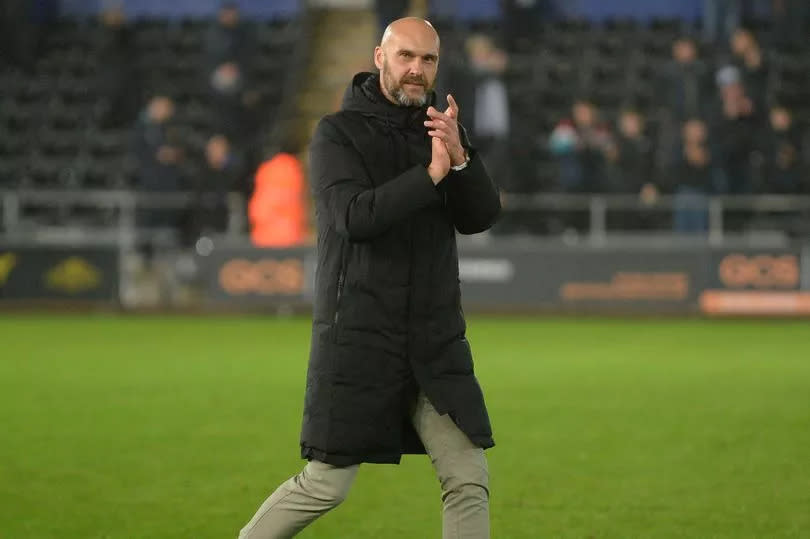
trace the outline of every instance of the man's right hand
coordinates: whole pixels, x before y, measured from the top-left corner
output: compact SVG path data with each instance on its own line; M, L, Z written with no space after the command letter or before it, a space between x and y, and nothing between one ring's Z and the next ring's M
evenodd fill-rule
M432 145L432 160L427 169L430 176L433 181L434 185L438 185L447 175L450 169L451 163L449 154L445 144L442 140L436 137L431 137Z

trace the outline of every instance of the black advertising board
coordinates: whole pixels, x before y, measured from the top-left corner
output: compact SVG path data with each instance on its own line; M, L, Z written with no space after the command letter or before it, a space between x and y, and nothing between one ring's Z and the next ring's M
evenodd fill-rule
M532 308L575 310L694 310L699 293L707 282L706 253L694 250L668 251L555 248L521 250L492 248L465 249L460 255L460 275L465 303L471 307Z
M37 246L16 247L12 246L0 247L0 300L72 300L114 302L118 302L119 266L118 250L110 248L72 248Z
M651 248L624 248L559 247L502 245L459 246L459 269L464 307L469 311L508 311L681 313L790 315L810 313L810 293L802 278L810 268L802 268L801 249L725 249L705 247ZM309 248L276 250L241 247L220 249L201 259L209 303L254 307L290 304L311 304L316 252Z

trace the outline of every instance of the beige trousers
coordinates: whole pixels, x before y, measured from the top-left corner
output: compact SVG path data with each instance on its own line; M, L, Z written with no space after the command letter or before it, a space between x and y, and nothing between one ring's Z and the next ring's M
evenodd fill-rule
M443 508L443 539L489 539L489 499L487 462L482 449L472 444L468 438L447 415L439 415L422 392L418 397L412 416L412 422L429 455L441 485ZM284 539L293 537L313 521L338 505L346 498L360 465L337 467L317 461L310 461L299 474L284 482L261 506L253 517L240 532L239 539Z

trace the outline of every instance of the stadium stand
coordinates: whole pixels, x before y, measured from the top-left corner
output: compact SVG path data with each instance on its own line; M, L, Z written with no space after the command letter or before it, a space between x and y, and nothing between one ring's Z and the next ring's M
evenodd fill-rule
M673 113L667 100L672 86L668 78L674 42L689 34L682 19L668 15L644 21L626 17L544 19L514 39L489 10L476 20L461 20L446 8L435 20L446 50L463 50L467 38L478 33L492 36L510 56L502 77L509 101L509 175L503 182L509 214L520 214L522 203L527 209L516 228L505 226L495 232L557 233L590 225L571 218L566 211L592 212L599 207L585 195L625 195L614 214L658 210L659 218L611 217L606 224L636 228L669 228L681 184L672 154L679 149L682 117ZM0 189L132 192L137 186L133 152L134 118L126 118L131 103L115 101L120 89L105 85L103 69L132 53L131 71L124 73L131 84L124 93L137 95L136 112L154 95L168 95L175 104L170 136L183 156L182 173L188 176L204 167L204 145L212 134L233 128L219 117L226 108L211 89L210 19L141 17L133 22L128 42L112 46L103 25L93 19L60 19L49 25L33 71L5 68L0 75ZM746 181L738 189L726 170L703 196L793 194L809 193L808 168L810 161L810 46L805 42L777 41L771 20L751 19L745 22L761 51L761 67L752 69L729 53L726 46L708 47L696 41L698 61L703 66L699 115L706 124L713 171L743 155ZM261 125L249 126L267 137L274 133L286 89L296 74L294 52L305 38L300 18L292 15L243 22L253 48L238 75L250 83L255 107L244 121L260 120ZM593 154L599 179L574 189L562 182L564 162L553 140L556 129L575 123L571 106L578 100L593 106L600 143ZM722 129L735 132L735 124L718 121L717 112L723 103L715 79L725 64L736 65L737 76L760 107L750 132L758 134L741 153L720 144ZM101 227L118 225L120 204L80 205L27 203L12 211L18 226L89 224ZM631 109L642 118L644 144L649 144L652 163L642 203L637 200L642 193L623 179L625 155L619 123L622 113ZM771 229L800 230L795 212L785 218L749 209L759 202L740 199L723 226L742 230L758 222ZM467 60L461 54L444 58L441 72L468 70ZM784 109L789 127L778 131L767 114L777 108ZM540 207L515 197L547 194L573 197L542 199ZM252 148L245 167L252 172L260 161L259 150ZM127 121L114 118L118 111Z
M639 194L616 176L621 145L619 118L624 110L636 111L643 120L643 135L651 142L654 159L649 180L658 195L678 197L682 184L678 169L681 124L693 115L707 124L712 185L703 192L706 196L791 194L810 194L810 95L807 76L810 71L810 47L806 40L786 43L775 39L773 23L767 19L748 19L729 44L709 46L701 42L695 29L679 18L665 17L645 21L628 18L608 18L599 22L583 18L539 21L530 39L514 39L512 29L484 20L460 22L448 17L437 22L443 41L462 46L471 35L484 34L496 39L509 54L508 66L502 76L508 90L511 115L511 167L516 178L502 186L509 194ZM588 187L572 188L564 182L565 152L555 152L555 127L574 124L574 136L584 137L572 116L572 107L578 100L592 105L596 115L595 126L606 138L596 152L600 179L589 178ZM679 100L680 71L671 76L674 49L678 41L687 41L696 48L695 68L698 85L695 110L676 111L670 99ZM739 82L746 97L755 103L749 121L723 121L725 79L719 78L724 67L733 67L734 82ZM795 229L797 216L786 217L787 221L742 207L725 225L739 231L762 224L767 228ZM528 218L521 230L546 234L559 232L573 223L545 207ZM458 55L444 60L443 70L469 70L468 59ZM772 125L773 110L781 108L791 120L781 132ZM734 50L746 36L754 37L747 49L756 49L756 68L749 64L749 53ZM790 164L781 163L774 146L784 147L790 146ZM731 133L748 132L753 139L726 144ZM667 229L672 218L663 214L658 225ZM635 225L647 229L653 222L635 220ZM790 169L788 181L779 180L786 167ZM741 161L742 168L731 167Z
M0 86L4 89L0 98L0 189L30 190L53 189L80 192L84 190L132 190L135 186L135 165L132 158L134 117L122 125L108 125L105 116L108 108L120 103L109 103L99 79L107 61L106 28L95 19L60 19L47 27L41 52L32 72L5 66L0 74ZM188 170L201 167L205 140L216 132L213 123L216 116L206 70L205 41L210 19L137 19L131 26L131 58L117 59L132 62L133 68L127 75L128 87L124 90L137 99L136 114L153 95L168 95L177 107L173 124ZM244 75L257 89L251 114L261 122L256 127L265 145L281 112L282 98L289 81L297 70L293 52L302 36L300 19L294 17L246 21L244 30L255 38L255 48L245 60ZM116 213L100 205L57 205L23 204L17 216L19 226L94 224L98 226L115 226Z

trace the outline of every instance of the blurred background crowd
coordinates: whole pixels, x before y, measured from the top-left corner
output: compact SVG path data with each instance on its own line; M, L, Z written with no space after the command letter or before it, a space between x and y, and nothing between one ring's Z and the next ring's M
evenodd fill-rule
M354 71L369 68L372 46L389 20L411 13L427 14L443 37L438 91L452 91L461 105L461 119L504 191L507 211L494 234L554 234L586 226L577 215L508 208L509 196L544 194L620 194L638 198L638 209L616 213L610 226L627 230L669 229L683 233L704 233L708 227L708 203L714 195L810 194L810 4L801 0L701 0L696 16L648 16L565 14L550 1L505 0L486 2L375 2L372 33L355 47L362 60L351 61L327 84L342 89ZM169 229L182 244L193 244L202 235L249 233L256 245L288 246L312 241L305 161L307 137L318 116L337 108L338 98L321 98L323 79L311 74L328 70L317 50L318 34L330 20L313 22L307 13L320 7L293 1L216 3L206 16L183 15L181 2L174 17L150 16L149 2L102 2L92 10L64 12L71 2L4 0L0 12L2 64L0 107L0 191L126 191L144 194L182 193L186 198L179 204L137 203L136 226L145 230ZM7 234L51 226L114 227L122 209L97 203L89 196L85 202L34 201L12 211L4 204L3 226ZM351 20L332 30L327 64L352 52L353 24ZM671 211L651 211L667 196L672 195ZM752 215L744 214L735 226L748 227ZM464 16L479 9L481 17Z
M669 222L676 232L699 233L708 229L707 197L714 195L793 194L810 193L810 95L807 78L810 73L810 4L798 1L774 1L759 17L744 10L742 1L708 0L702 3L702 16L695 20L664 18L643 22L629 18L611 19L599 24L584 18L550 20L544 17L543 2L509 2L501 23L453 32L467 54L465 59L444 58L445 85L463 93L462 120L488 155L488 162L498 173L502 188L509 193L597 193L638 195L641 205L654 205L661 194L674 195L674 211L664 224L660 213L637 212L618 217L616 225L626 229L662 228ZM520 217L516 211L500 228L501 232L555 233L570 223L540 218L534 212Z

